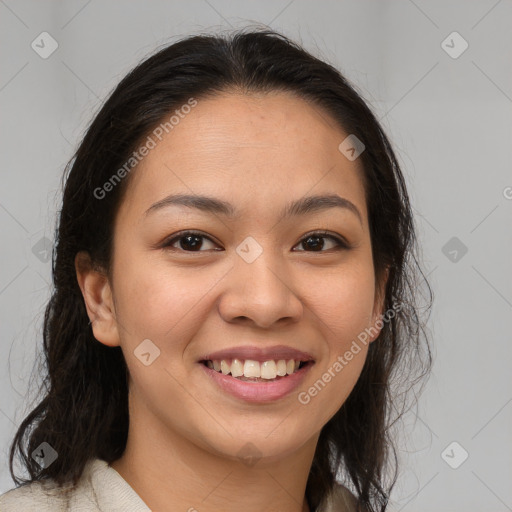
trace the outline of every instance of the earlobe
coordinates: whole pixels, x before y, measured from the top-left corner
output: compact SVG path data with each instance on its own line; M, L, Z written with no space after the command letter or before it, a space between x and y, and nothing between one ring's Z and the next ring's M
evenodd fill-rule
M104 273L94 268L89 255L87 252L81 251L75 256L75 267L78 283L83 296L87 312L93 331L94 337L102 343L108 346L119 346L120 344L116 318L111 288L108 278Z

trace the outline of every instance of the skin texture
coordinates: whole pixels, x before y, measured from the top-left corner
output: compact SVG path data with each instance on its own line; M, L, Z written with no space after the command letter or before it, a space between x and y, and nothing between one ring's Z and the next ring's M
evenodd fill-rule
M366 345L306 406L298 402L297 392L307 390L344 354L362 331L372 326L382 311L376 287L360 162L348 160L337 148L347 135L326 113L289 93L275 92L266 95L231 92L200 101L136 168L115 221L113 269L110 279L91 267L84 252L76 257L77 274L96 340L109 346L121 346L130 372L130 426L126 452L112 465L154 511L174 510L307 512L304 496L306 484L320 430L346 400L360 375L368 349ZM282 344L310 353L316 361L299 390L273 403L249 403L226 394L211 382L197 362L204 353L244 345L272 346ZM172 193L210 195L232 203L240 212L234 219L173 205L145 215L147 208ZM335 193L351 201L359 209L361 219L348 209L334 208L278 221L278 215L288 202L310 195ZM316 250L305 236L320 229L345 238L352 248L336 250L336 241L323 237L324 249ZM149 367L142 364L133 352L143 339L150 339L162 352ZM186 240L162 247L177 232L192 229L204 234L201 248L187 251ZM250 265L234 251L247 236L253 237L264 250ZM238 454L249 442L256 447L261 457L255 465L244 464Z

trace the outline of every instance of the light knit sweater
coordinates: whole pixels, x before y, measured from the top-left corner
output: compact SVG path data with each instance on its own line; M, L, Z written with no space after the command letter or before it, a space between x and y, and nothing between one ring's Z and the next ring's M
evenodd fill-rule
M10 490L0 496L0 512L148 512L152 512L138 495L116 470L109 466L106 461L99 459L91 459L86 465L76 488L67 493L48 483L34 482ZM318 508L316 512L351 512L356 511L356 499L348 489L339 484L334 493ZM194 511L193 506L189 510Z

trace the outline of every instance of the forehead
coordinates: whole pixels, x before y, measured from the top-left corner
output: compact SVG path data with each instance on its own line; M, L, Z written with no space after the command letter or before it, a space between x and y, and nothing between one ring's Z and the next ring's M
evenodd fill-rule
M226 198L249 211L256 207L271 210L274 203L281 212L283 203L310 193L337 193L357 203L364 216L365 209L362 167L359 161L349 161L337 148L348 135L323 109L290 93L284 92L273 92L266 94L225 93L205 99L197 99L197 104L164 131L161 140L155 139L155 147L147 154L133 171L127 193L128 203L139 210L171 193L200 194Z

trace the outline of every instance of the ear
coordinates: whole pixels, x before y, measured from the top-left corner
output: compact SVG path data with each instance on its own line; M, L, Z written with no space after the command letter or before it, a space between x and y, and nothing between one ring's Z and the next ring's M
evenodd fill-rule
M114 306L110 284L106 275L102 272L95 269L87 252L81 251L75 256L75 267L77 278L85 303L88 316L91 322L94 336L97 340L106 345L112 347L120 345L119 336Z
M372 326L370 330L371 334L370 339L370 343L374 341L379 335L384 324L382 319L385 312L384 312L386 289L389 276L389 266L387 266L384 271L382 276L380 282L376 282L375 297L372 319Z

